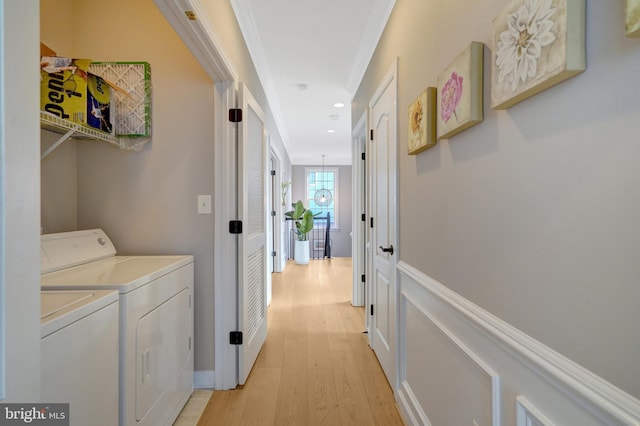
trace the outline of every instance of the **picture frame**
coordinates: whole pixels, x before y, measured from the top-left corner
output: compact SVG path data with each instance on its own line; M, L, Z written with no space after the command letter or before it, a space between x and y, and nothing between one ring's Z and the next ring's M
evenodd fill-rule
M483 121L483 59L484 43L474 41L446 68L438 75L437 106L437 129L438 139L446 139Z
M625 0L625 12L626 18L625 29L627 37L640 37L640 0Z
M524 100L583 72L586 68L585 27L586 14L585 0L512 0L493 21L492 49L491 108L497 110L506 109Z
M420 94L420 96L411 103L408 109L409 120L408 123L408 155L415 155L423 151L436 145L437 141L436 128L436 108L437 88L433 87L429 87Z

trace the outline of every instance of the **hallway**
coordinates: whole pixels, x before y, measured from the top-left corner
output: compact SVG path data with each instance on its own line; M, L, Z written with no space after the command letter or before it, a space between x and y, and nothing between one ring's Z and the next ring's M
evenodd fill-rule
M288 263L284 273L273 274L273 297L268 313L268 337L245 386L232 391L215 391L200 420L199 426L218 425L403 425L391 389L374 354L368 345L364 331L364 309L351 307L352 273L351 258L334 258L330 260L311 261L307 266Z

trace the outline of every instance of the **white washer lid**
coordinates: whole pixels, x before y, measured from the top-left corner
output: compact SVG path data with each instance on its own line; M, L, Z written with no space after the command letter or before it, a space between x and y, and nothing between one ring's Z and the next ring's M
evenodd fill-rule
M41 337L43 338L113 303L117 303L119 299L119 295L117 291L109 290L63 290L59 291L41 291Z

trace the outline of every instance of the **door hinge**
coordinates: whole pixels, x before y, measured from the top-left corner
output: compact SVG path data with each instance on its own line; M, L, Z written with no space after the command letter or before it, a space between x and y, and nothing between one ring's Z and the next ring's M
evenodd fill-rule
M370 131L370 140L373 141L374 139L374 131L372 128Z
M276 257L276 251L272 251L271 254L272 257Z
M192 349L191 342L191 337L189 337L188 342L188 350L191 350Z
M366 222L366 214L363 213L361 216L361 221Z
M271 170L270 172L271 176L275 176L276 174L276 170Z
M370 315L373 316L374 314L374 306L372 303L370 306Z
M274 217L276 216L276 211L271 211L271 216Z
M233 109L229 109L229 121L233 123L237 123L242 122L242 109L238 108L231 108Z
M361 159L364 160L365 160L365 155L364 151L361 155Z
M233 345L242 345L243 343L243 333L240 331L234 331L230 332L230 344Z
M370 219L370 228L373 228L374 226L374 219L372 216Z
M241 234L242 232L242 221L240 220L233 220L229 221L229 233L234 234Z
M365 274L362 274L361 277L361 282L364 282L362 283L366 282L366 278Z

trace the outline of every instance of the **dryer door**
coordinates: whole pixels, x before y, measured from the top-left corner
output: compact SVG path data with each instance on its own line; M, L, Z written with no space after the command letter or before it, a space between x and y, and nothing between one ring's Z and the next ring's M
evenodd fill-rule
M136 377L135 394L135 421L151 424L157 421L159 413L163 413L175 406L185 388L191 388L191 382L185 386L182 379L191 360L191 343L190 343L193 315L190 305L190 288L185 288L160 304L138 320L135 333L135 373ZM192 372L187 378L192 379ZM127 420L134 420L129 416Z

